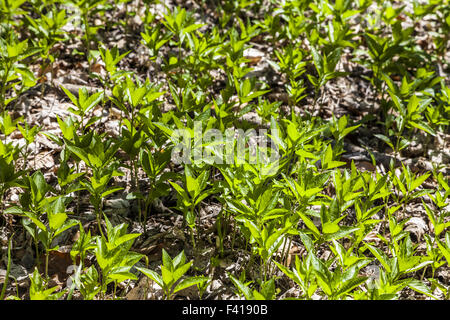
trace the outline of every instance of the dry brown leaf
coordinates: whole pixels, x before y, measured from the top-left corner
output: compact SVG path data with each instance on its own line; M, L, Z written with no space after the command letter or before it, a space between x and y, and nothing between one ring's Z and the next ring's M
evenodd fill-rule
M35 169L39 169L43 168L47 169L51 169L55 167L55 163L52 155L53 151L48 151L50 152L42 152L35 156L35 158L32 163L35 165Z
M261 61L262 57L263 56L245 56L244 58L250 61L247 62L247 63L249 66L253 66L258 64Z
M151 287L151 283L154 282L146 276L142 276L138 283L137 283L135 287L128 292L125 297L126 300L146 300Z

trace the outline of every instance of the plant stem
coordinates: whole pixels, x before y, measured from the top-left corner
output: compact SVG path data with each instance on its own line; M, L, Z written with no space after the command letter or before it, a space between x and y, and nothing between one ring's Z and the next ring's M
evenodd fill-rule
M83 19L85 27L86 48L86 57L89 58L90 46L90 37L89 33L88 16L88 11L86 10L83 15Z
M194 251L196 247L195 240L192 226L190 229L191 241L194 249Z
M8 65L5 71L4 75L2 79L2 84L0 94L0 107L1 107L0 111L3 113L6 106L5 104L6 96L6 92L7 82L6 84L8 74L10 69Z
M48 278L48 272L49 256L49 252L50 251L46 250L46 254L45 267L45 276L47 280Z
M38 242L37 238L38 234L38 228L39 227L35 226L35 231L34 235L35 233L34 241L36 253L36 257L38 269L40 266L39 252L38 247Z
M0 212L2 217L5 209L5 188L2 183L2 185L0 185L0 202L1 200L0 207Z
M97 204L96 212L96 216L97 220L98 228L102 237L105 238L105 237L102 230L101 217L101 213L102 215L101 208L100 210L101 203L100 206L98 205ZM101 200L99 201L101 202Z
M80 202L81 196L80 198L81 192L82 191L77 191L78 197L77 195L76 210L78 216L80 213ZM76 162L76 172L78 175L79 171L79 162Z
M6 272L3 287L0 296L0 300L3 300L5 296L6 292L6 288L8 283L11 266L11 253L12 241L14 234L12 234L9 240L8 249L8 257L7 268Z

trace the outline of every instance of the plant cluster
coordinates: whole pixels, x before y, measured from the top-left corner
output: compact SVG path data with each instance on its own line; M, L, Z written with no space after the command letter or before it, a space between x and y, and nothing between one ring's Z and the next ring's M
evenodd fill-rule
M26 297L32 299L122 299L140 277L148 277L161 287L163 299L173 299L187 287L197 288L197 298L204 297L224 261L238 252L244 261L240 268L227 268L224 278L235 294L248 299L285 299L287 289L295 288L294 299L402 299L408 294L427 299L450 299L449 279L436 276L450 264L449 162L435 163L429 170L416 171L405 159L421 140L427 150L449 135L450 107L449 59L450 7L449 0L405 1L356 0L254 0L188 1L184 6L172 6L159 1L97 0L0 1L0 223L9 236L1 251L6 271L0 299L23 298L10 271L14 258L14 240L20 233L34 253ZM142 252L136 242L147 237L162 202L172 216L180 217L186 237L182 250L173 253L162 242L160 263L151 265L148 254ZM256 130L270 127L264 139L271 140L278 157L276 163L260 161L253 161L252 136L244 134L225 147L233 149L243 147L245 157L223 161L224 153L206 133L212 130L224 135L229 129ZM372 104L369 111L327 116L334 86L345 81L362 83L370 91ZM31 109L22 114L23 99L32 95L42 100L51 91L71 105L64 115L57 114L55 131L33 120ZM74 272L66 286L52 286L50 257L61 249L61 239L76 232L77 238L69 243ZM85 65L89 84L77 89L55 83L60 62L67 59L75 66ZM371 145L389 158L385 164L365 145L369 155L365 171L357 160L346 157L349 142L361 143L359 136L370 130ZM57 165L48 172L33 163L37 138L45 138L59 148L55 155ZM120 198L132 204L127 222L105 209L108 200ZM195 152L179 163L172 156L180 145L175 132L187 132L183 139ZM419 236L409 227L422 212L430 230ZM218 209L213 216L211 229L204 226L204 208L215 205ZM125 45L110 45L108 34L125 34ZM213 249L206 268L196 264L208 247ZM132 68L138 49L145 52L143 67ZM249 55L253 48L265 48L264 57ZM89 228L84 221L93 212L95 228ZM105 129L105 123L115 121L116 134ZM200 132L206 142L198 144L196 133ZM266 62L262 77L256 68ZM375 276L366 273L371 268L377 271ZM70 24L76 31L65 32Z

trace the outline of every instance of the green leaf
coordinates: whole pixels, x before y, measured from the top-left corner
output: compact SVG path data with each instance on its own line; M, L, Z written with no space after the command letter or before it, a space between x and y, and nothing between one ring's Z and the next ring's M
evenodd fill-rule
M436 242L441 252L444 256L447 261L447 262L450 266L450 250L449 248L445 248L441 241L437 240Z
M101 197L104 198L109 195L113 193L124 189L123 187L114 187L112 188L111 188L101 194Z
M433 136L436 136L436 131L433 129L426 123L422 121L409 121L408 124L416 128L426 132Z
M165 249L162 249L162 260L163 266L165 266L168 270L173 271L174 267L172 258L170 256Z
M381 134L374 134L374 136L386 143L388 146L394 150L395 150L395 149L389 138Z
M154 281L162 288L164 287L164 283L162 278L159 274L152 270L146 268L140 267L136 267L136 269Z
M253 294L251 290L239 280L234 277L231 275L229 275L229 276L233 283L239 290L245 296L246 300L253 300Z
M190 175L186 175L186 186L191 198L193 198L198 194L199 190L199 185L196 179Z
M189 198L188 193L181 187L177 184L171 181L168 181L177 192L184 200L186 204L189 204L191 202Z
M61 86L61 88L66 94L70 99L74 105L79 106L78 101L78 99L67 89L65 87Z
M369 278L367 277L359 277L355 278L348 280L341 285L341 288L337 293L338 296L345 294L354 289L365 282Z
M175 269L175 270L173 273L173 279L175 283L178 280L188 271L191 266L192 265L193 261L191 261L187 263Z
M126 242L134 239L140 236L142 234L138 233L129 233L131 234L126 234L116 239L115 239L114 243L116 246L120 246L122 244Z
M82 149L78 147L68 144L66 144L68 150L75 154L77 156L89 166L91 166L91 162L90 162L88 154Z
M413 191L414 190L418 187L432 174L429 173L427 173L415 179L411 184L409 191Z
M60 228L66 220L67 218L67 214L65 213L49 213L51 212L48 213L49 225L51 230L56 230Z
M63 224L63 225L59 227L56 231L53 236L55 237L64 231L76 225L78 225L78 220L72 219L68 220L66 220Z
M138 280L137 276L130 272L131 266L120 266L116 267L113 267L108 274L108 278L112 280L116 280L116 281L120 282L131 279L132 280Z
M193 24L187 27L183 28L182 32L185 33L190 33L200 28L206 24Z
M418 292L426 295L436 300L438 300L438 298L437 297L433 295L432 291L430 289L424 282L417 279L409 279L408 283L408 287Z
M322 227L322 229L323 233L328 234L334 233L340 230L339 226L336 223L332 222L326 222Z
M23 213L38 227L43 231L47 231L47 229L45 225L36 217L31 213L27 212Z
M324 73L323 66L324 68L323 58L316 49L315 47L311 47L311 53L315 67L318 72L319 76L323 75Z
M347 236L352 233L360 229L359 227L348 227L344 226L340 228L340 230L334 233L328 234L325 237L326 241L337 240Z
M163 265L161 268L162 278L165 285L171 287L174 282L173 274L172 270L168 269L167 267Z
M372 253L380 262L383 265L387 272L391 273L391 267L387 256L379 249L373 246L366 243L365 244L367 247Z
M316 238L320 238L320 232L311 220L304 214L299 211L297 211L297 213L303 221L307 227L311 230Z
M199 276L200 277L191 277L181 280L176 286L173 292L174 293L175 293L184 289L204 282L208 280L208 278Z

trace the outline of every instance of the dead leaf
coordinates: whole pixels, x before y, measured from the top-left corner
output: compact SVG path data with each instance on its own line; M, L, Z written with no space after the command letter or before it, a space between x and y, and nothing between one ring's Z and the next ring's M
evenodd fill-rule
M244 58L248 60L247 63L249 66L253 66L258 64L261 61L262 57L263 56L245 56Z
M146 276L143 276L136 285L136 286L127 293L125 297L126 300L146 300L151 287L151 283L154 282Z
M406 222L405 227L406 225L405 231L408 231L414 234L415 234L416 238L420 240L423 235L428 229L426 222L421 218L419 217L412 217L411 219Z
M48 274L50 278L54 281L56 285L60 285L66 281L69 278L70 274L68 274L69 266L74 264L70 255L70 252L63 252L55 250L49 252L48 265ZM46 258L44 254L41 258L40 268L39 272L44 273L45 263Z
M367 234L363 240L363 241L368 242L379 242L382 240L377 236L379 233L378 231L373 230Z
M35 169L45 168L46 169L50 169L56 166L52 155L53 152L51 151L49 152L42 152L35 156L35 158L33 164L35 164Z

